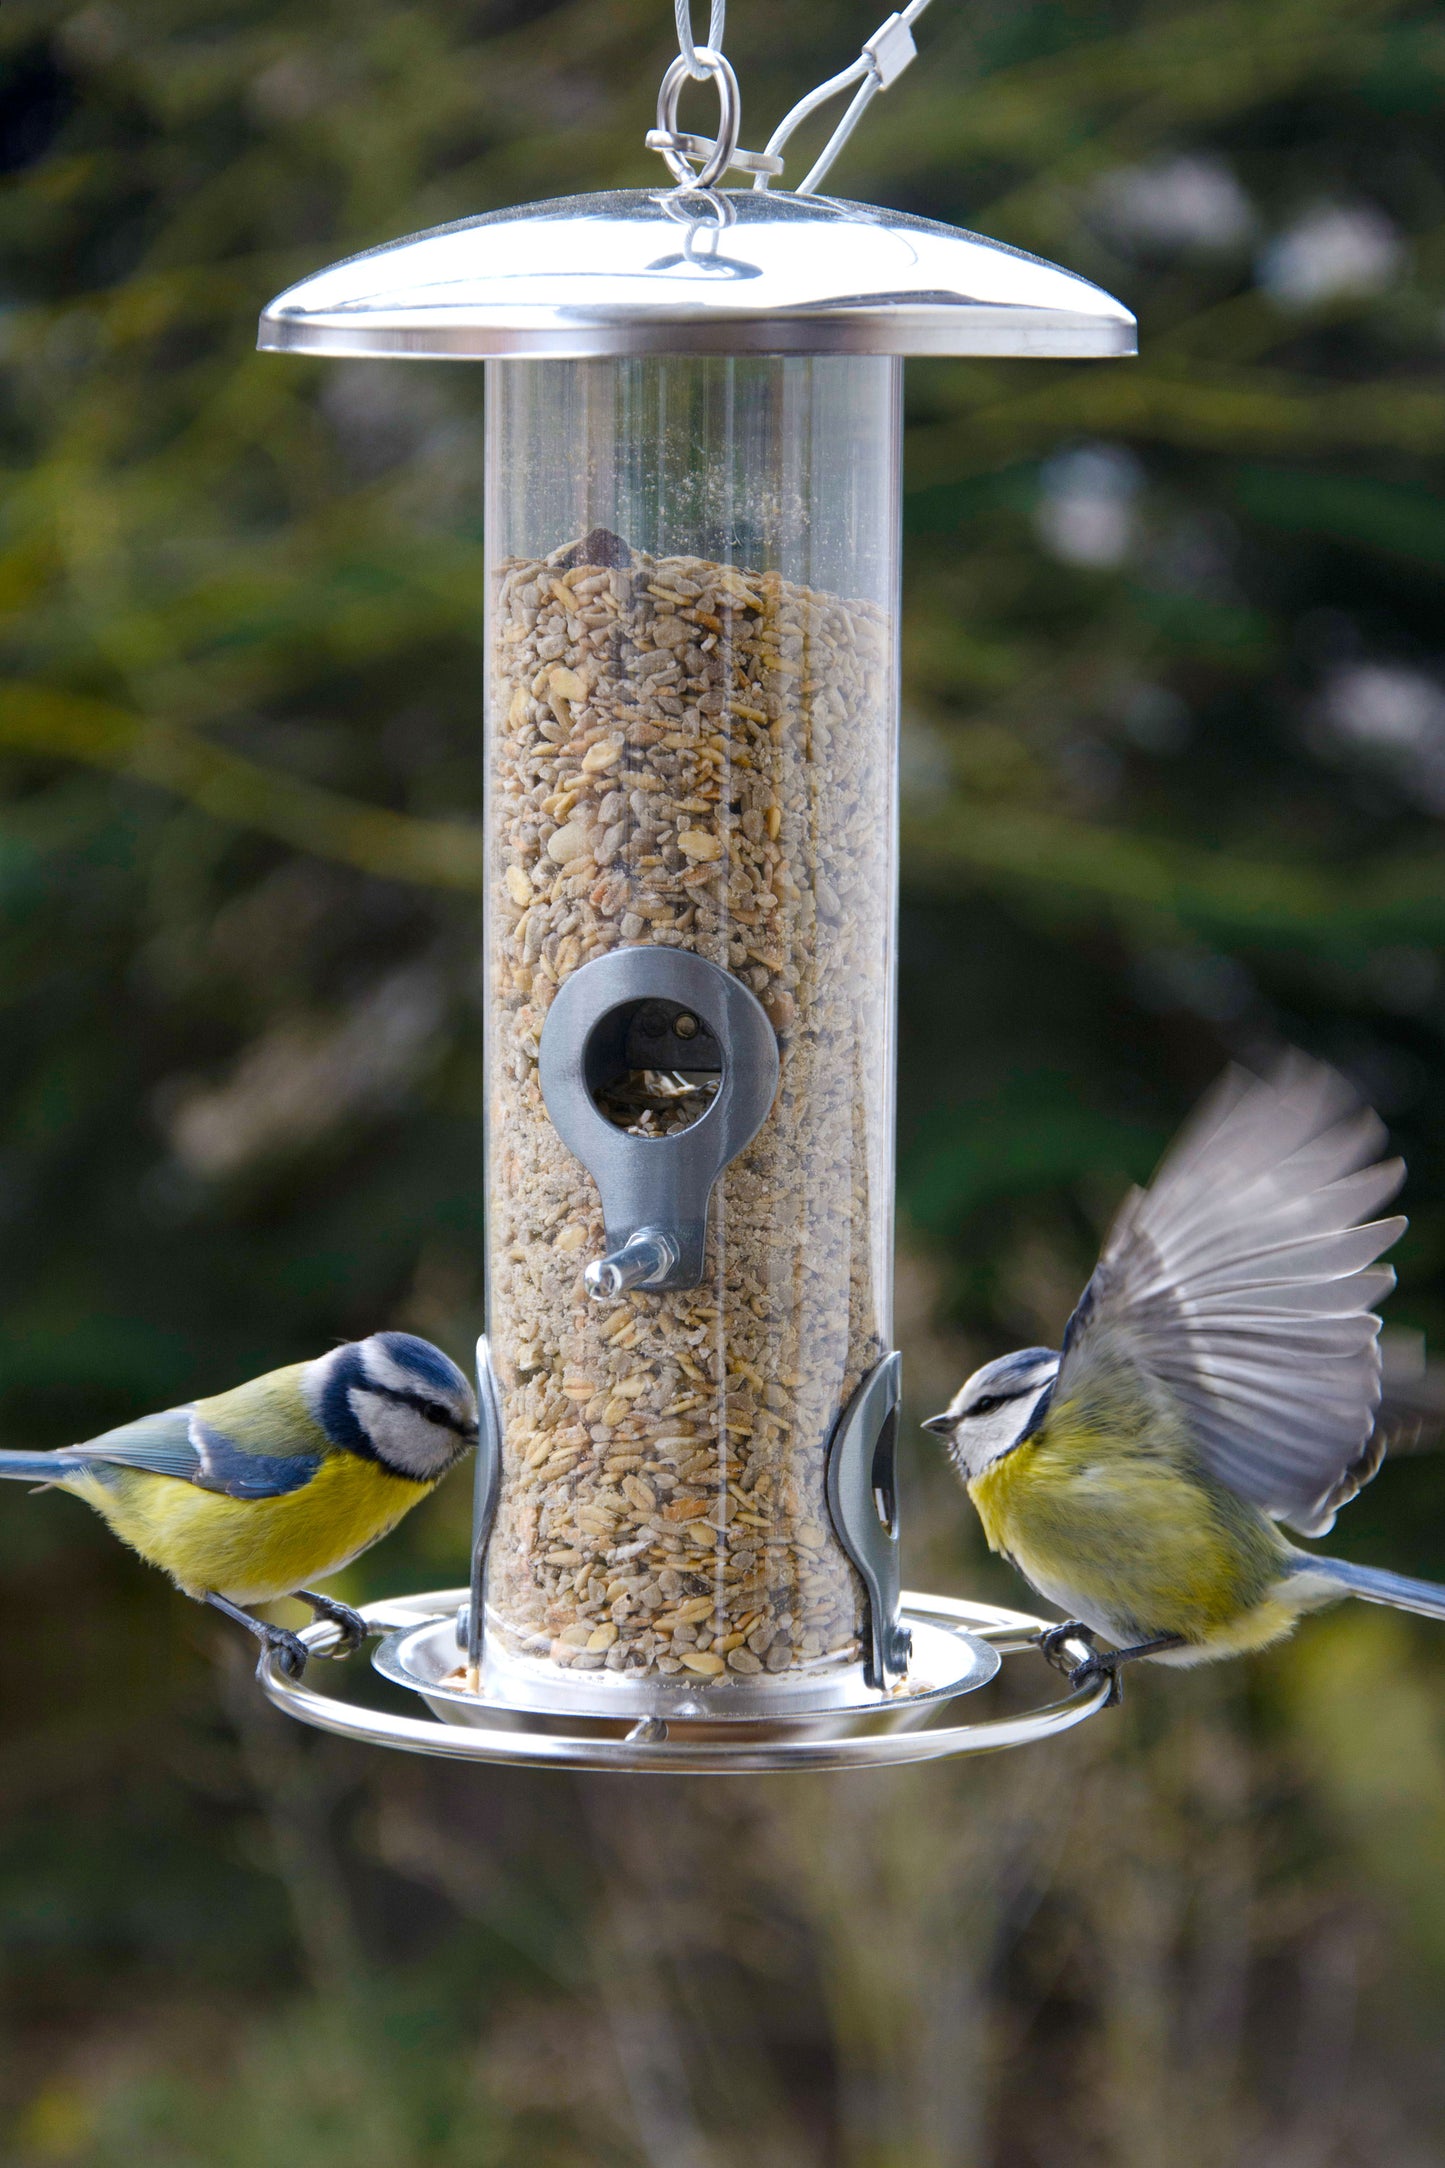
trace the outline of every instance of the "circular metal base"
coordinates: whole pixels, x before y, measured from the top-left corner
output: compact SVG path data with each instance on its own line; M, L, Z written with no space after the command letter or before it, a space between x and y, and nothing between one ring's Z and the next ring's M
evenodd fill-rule
M868 1688L861 1664L840 1666L831 1682L802 1673L768 1680L725 1675L703 1689L696 1677L630 1679L603 1671L578 1676L565 1672L537 1682L513 1666L484 1664L479 1681L465 1671L453 1620L442 1619L392 1632L373 1656L374 1667L385 1677L420 1694L441 1721L478 1728L506 1727L614 1739L645 1725L643 1737L659 1742L666 1736L744 1744L842 1736L917 1727L941 1705L990 1682L1002 1661L997 1650L958 1627L916 1622L907 1679L890 1693Z
M892 1695L873 1694L850 1707L775 1718L700 1706L696 1715L669 1712L667 1717L581 1716L523 1709L475 1695L459 1677L453 1621L468 1592L453 1590L374 1604L363 1611L369 1626L386 1635L376 1668L418 1692L435 1713L429 1717L396 1714L318 1691L314 1666L300 1683L284 1676L273 1651L263 1657L258 1676L275 1706L318 1728L376 1745L463 1760L632 1772L716 1774L893 1766L1024 1744L1068 1730L1104 1706L1111 1688L1105 1678L1030 1711L959 1724L947 1721L955 1702L993 1677L1001 1655L1033 1648L1046 1622L1017 1611L958 1599L904 1593L902 1610L920 1655L905 1684ZM336 1640L336 1627L320 1621L300 1637L316 1656ZM1092 1653L1080 1642L1076 1661Z

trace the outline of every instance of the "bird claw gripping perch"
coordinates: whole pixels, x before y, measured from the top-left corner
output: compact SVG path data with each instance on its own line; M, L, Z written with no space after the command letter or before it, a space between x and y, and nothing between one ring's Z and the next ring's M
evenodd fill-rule
M1111 1688L1104 1707L1117 1706L1123 1701L1120 1672L1126 1664L1186 1647L1185 1636L1166 1633L1129 1647L1098 1651L1091 1629L1081 1621L1068 1621L1039 1633L1038 1644L1047 1660L1066 1675L1072 1688L1080 1691L1100 1679L1107 1679ZM1091 1653L1081 1662L1070 1663L1067 1647L1069 1641L1085 1645Z
M296 1682L303 1676L310 1653L324 1653L310 1651L301 1637L289 1629L261 1620L212 1591L202 1599L211 1607L242 1626L262 1644L257 1676L264 1680L267 1659L274 1654L284 1676ZM359 1613L335 1599L306 1590L296 1590L295 1599L308 1604L317 1619L336 1625L338 1632L336 1646L324 1652L328 1657L343 1658L351 1655L374 1630Z
M1084 1622L1077 1620L1066 1620L1057 1625L1040 1631L1037 1637L1037 1645L1047 1661L1067 1677L1077 1666L1077 1661L1067 1655L1066 1644L1070 1641L1081 1642L1092 1651L1096 1648L1093 1632Z
M338 1601L306 1591L297 1591L297 1599L310 1605L318 1619L334 1624L339 1629L336 1644L328 1650L310 1650L300 1636L288 1629L258 1621L261 1651L257 1667L257 1677L263 1679L267 1659L274 1655L282 1675L294 1681L302 1679L310 1655L324 1655L331 1659L343 1659L353 1654L374 1631L360 1614Z
M267 1661L274 1654L278 1667L286 1678L299 1682L304 1673L308 1657L308 1651L299 1636L288 1629L267 1625L260 1634L261 1650L257 1665L257 1677L264 1683Z
M327 1650L314 1652L335 1659L344 1659L355 1653L374 1630L358 1612L338 1600L307 1590L296 1591L297 1599L311 1608L316 1618L333 1624L339 1629L335 1646Z
M1116 1706L1122 1699L1117 1667L1110 1654L1098 1650L1092 1630L1081 1620L1068 1620L1042 1631L1037 1637L1038 1647L1050 1665L1066 1677L1072 1689L1080 1690L1101 1677L1109 1677L1111 1691L1105 1706ZM1081 1662L1069 1654L1068 1644L1084 1644L1091 1653Z
M1103 1706L1107 1708L1119 1706L1123 1698L1118 1656L1113 1652L1096 1652L1067 1673L1071 1689L1082 1690L1101 1679L1108 1679L1109 1692Z

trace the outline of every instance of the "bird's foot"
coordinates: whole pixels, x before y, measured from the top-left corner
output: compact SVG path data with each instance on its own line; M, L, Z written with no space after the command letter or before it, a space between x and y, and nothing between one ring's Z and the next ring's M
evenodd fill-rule
M1120 1672L1121 1659L1118 1651L1095 1651L1086 1660L1068 1671L1069 1684L1074 1691L1081 1691L1106 1678L1109 1684L1109 1692L1103 1704L1105 1708L1119 1706L1123 1699Z
M267 1659L274 1654L284 1676L298 1682L304 1673L308 1652L301 1638L290 1630L259 1619L215 1591L208 1591L200 1598L203 1602L240 1625L260 1643L262 1652L258 1661L257 1676L263 1676Z
M1037 1638L1040 1650L1050 1664L1066 1677L1071 1688L1078 1692L1106 1676L1111 1690L1104 1706L1115 1706L1123 1699L1118 1674L1119 1652L1098 1650L1092 1630L1083 1621L1070 1620L1041 1631ZM1067 1648L1070 1642L1077 1644L1081 1642L1092 1652L1083 1662L1076 1661Z
M309 1605L317 1618L335 1624L339 1630L335 1646L324 1653L338 1660L350 1656L361 1646L372 1630L360 1613L338 1600L306 1590L296 1591L297 1600Z
M1067 1674L1071 1688L1081 1691L1103 1679L1108 1679L1110 1690L1103 1706L1118 1706L1122 1701L1121 1670L1127 1664L1180 1649L1186 1645L1184 1637L1176 1634L1158 1635L1132 1646L1101 1651L1096 1648L1090 1630L1076 1622L1069 1622L1040 1636L1040 1644L1050 1661ZM1069 1638L1084 1641L1092 1653L1082 1662L1071 1665L1062 1645Z
M1095 1648L1094 1633L1083 1621L1067 1620L1053 1627L1041 1630L1037 1637L1037 1644L1045 1659L1072 1682L1075 1671L1080 1668L1067 1651L1066 1644L1071 1641L1084 1643L1091 1651Z
M259 1634L262 1650L257 1667L257 1676L263 1678L268 1657L274 1656L283 1675L294 1682L300 1680L304 1674L309 1652L298 1635L288 1629L264 1623Z

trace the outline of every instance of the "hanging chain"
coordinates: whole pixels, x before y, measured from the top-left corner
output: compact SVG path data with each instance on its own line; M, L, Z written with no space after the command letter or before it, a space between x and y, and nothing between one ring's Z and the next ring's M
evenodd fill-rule
M918 53L911 29L931 0L911 0L901 11L891 14L865 43L857 60L798 101L775 130L762 154L739 150L740 94L735 73L722 52L727 0L711 0L707 45L694 45L690 0L674 0L679 53L667 71L659 93L656 126L646 134L647 147L660 153L676 181L678 195L709 190L731 169L752 173L754 190L763 190L784 171L783 147L801 123L835 96L856 84L855 93L823 149L794 192L803 196L816 192L874 98L898 79ZM719 96L719 122L716 139L678 132L677 109L684 82L712 78Z

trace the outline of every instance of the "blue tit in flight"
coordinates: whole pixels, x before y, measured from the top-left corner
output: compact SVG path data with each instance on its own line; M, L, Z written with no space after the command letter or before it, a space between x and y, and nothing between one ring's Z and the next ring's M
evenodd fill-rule
M1140 1656L1185 1666L1260 1648L1288 1633L1301 1615L1347 1595L1445 1619L1445 1588L1300 1549L1283 1532L1321 1536L1383 1460L1378 1303L1395 1283L1392 1269L1376 1262L1405 1228L1404 1218L1374 1218L1401 1185L1403 1162L1380 1159L1384 1128L1336 1073L1293 1053L1265 1080L1232 1069L1209 1094L1163 1161L1149 1189L1128 1196L1063 1337L1062 1351L1030 1348L984 1365L925 1427L942 1437L979 1513L988 1542L1072 1622L1045 1637L1045 1652L1062 1662L1062 1640L1081 1626L1115 1644L1070 1673L1076 1683L1107 1673Z
M244 1606L295 1595L341 1628L339 1654L355 1649L367 1629L358 1614L307 1585L344 1567L394 1527L477 1441L477 1402L465 1374L432 1344L404 1332L379 1332L311 1361L280 1368L226 1392L139 1419L82 1443L48 1452L0 1451L0 1476L64 1489L92 1505L116 1535L168 1575L183 1592L246 1626L295 1678L303 1671L307 1653L298 1635L250 1616Z

